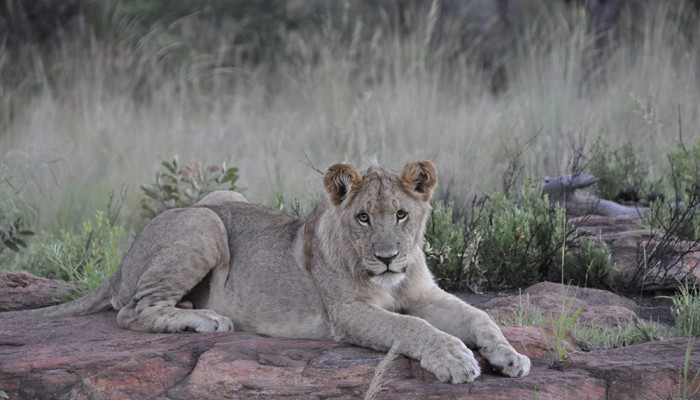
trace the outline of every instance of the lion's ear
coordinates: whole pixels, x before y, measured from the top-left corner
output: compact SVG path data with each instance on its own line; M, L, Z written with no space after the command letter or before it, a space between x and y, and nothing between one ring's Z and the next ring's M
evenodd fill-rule
M330 166L324 175L323 181L326 190L332 203L337 206L340 205L347 195L362 182L362 177L360 173L355 167L350 164L338 163Z
M400 180L403 187L408 193L417 195L425 201L429 201L438 182L436 166L430 161L425 161L411 162L406 165L401 175Z

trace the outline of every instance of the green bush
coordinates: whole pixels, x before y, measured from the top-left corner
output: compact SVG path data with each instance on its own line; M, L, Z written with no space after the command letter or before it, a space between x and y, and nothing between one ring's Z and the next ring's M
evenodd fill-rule
M25 256L20 259L19 269L26 269L34 274L50 278L68 280L81 284L86 291L95 288L107 277L113 273L121 260L121 249L125 243L127 236L123 227L113 224L102 211L98 211L92 219L84 222L79 232L74 233L62 230L56 234L45 232L38 235L35 241L28 249Z
M425 246L426 261L438 284L447 291L483 286L493 289L504 289L527 286L542 280L562 281L587 286L601 286L606 280L610 271L610 253L606 243L596 244L591 238L584 238L573 246L572 242L576 235L576 229L567 225L564 207L557 206L551 209L546 196L540 197L534 189L534 183L526 183L517 200L497 193L472 210L470 217L464 220L455 220L452 204L437 202L426 227Z
M610 251L606 243L601 241L598 245L594 240L589 237L585 237L580 240L576 249L571 248L566 254L564 269L564 282L568 284L574 284L587 287L598 287L605 285L611 269Z
M652 202L650 212L644 215L642 222L643 226L648 226L657 230L670 239L677 239L695 241L700 241L700 139L697 139L691 148L687 148L682 144L669 152L670 167L664 179L670 186L670 193L665 197L669 200L662 199Z
M437 201L427 224L425 236L425 245L426 261L438 284L446 290L457 290L480 284L484 274L479 267L477 252L480 241L478 232L472 229L465 237L465 225L462 221L454 221L453 204L445 204Z
M192 205L211 192L222 189L237 190L236 183L238 179L238 169L233 167L227 167L225 163L220 167L213 165L205 165L198 161L194 160L189 165L181 166L176 156L172 162L165 161L161 164L167 171L157 173L155 182L151 184L144 184L140 186L146 196L141 201L142 214L149 220L167 209L187 207Z
M597 189L598 194L602 199L617 200L626 200L637 201L645 197L655 188L656 184L649 181L647 165L638 158L631 140L626 141L623 145L616 149L610 151L610 147L604 140L599 140L594 148L590 166L590 173L598 178Z
M520 204L502 195L496 195L484 203L476 225L482 237L478 252L478 257L487 285L493 288L507 288L528 286L560 271L561 248L574 232L566 224L565 208L558 206L551 209L546 196L533 195L532 185L526 185L522 191Z

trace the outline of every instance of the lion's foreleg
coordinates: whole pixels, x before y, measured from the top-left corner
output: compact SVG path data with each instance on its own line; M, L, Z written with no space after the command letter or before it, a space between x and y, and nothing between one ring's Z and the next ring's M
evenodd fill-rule
M470 382L480 375L480 368L471 351L458 339L435 328L424 320L410 316L393 313L363 302L353 302L332 307L331 328L335 339L385 351L396 345L400 353L421 361L421 366L434 374L440 381L456 383Z
M530 361L527 357L518 353L510 344L504 336L498 326L487 313L469 305L458 298L439 289L435 289L429 299L415 305L408 314L424 319L437 328L460 339L469 346L477 349L489 362L493 368L508 376L514 377L525 376L529 373Z

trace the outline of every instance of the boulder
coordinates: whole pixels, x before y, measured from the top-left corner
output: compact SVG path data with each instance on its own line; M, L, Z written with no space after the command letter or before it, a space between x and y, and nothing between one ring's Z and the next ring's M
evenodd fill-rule
M606 242L611 252L611 262L613 266L608 281L609 285L637 294L641 291L674 291L678 289L679 283L688 278L692 284L700 285L700 244L686 241L678 241L664 242L653 230L640 228L640 215L615 216L609 217L591 215L570 220L571 226L577 226L580 232L596 240Z
M552 315L559 315L564 307L567 313L572 314L580 308L579 322L586 323L600 323L613 326L633 318L638 307L633 301L605 290L564 285L551 282L541 282L526 289L520 294L503 297L496 297L483 304L483 308L493 316L503 318L512 318L517 312L530 313L539 313L545 317Z
M64 302L73 294L77 291L78 287L77 285L60 280L47 279L33 275L25 271L17 272L0 275L0 307L0 311L8 311L21 309L36 308L47 306Z

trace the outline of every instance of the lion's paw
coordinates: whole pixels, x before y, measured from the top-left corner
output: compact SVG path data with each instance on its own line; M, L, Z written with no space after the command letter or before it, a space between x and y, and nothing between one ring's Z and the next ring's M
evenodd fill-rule
M201 309L202 310L193 310L188 312L184 322L185 330L189 330L197 332L222 332L233 331L234 329L233 323L230 318L221 315L213 311Z
M445 340L429 350L421 359L421 366L435 375L437 379L443 382L460 383L471 382L480 375L481 371L478 363L474 357L472 352L459 340L455 338L450 338L450 340Z
M530 359L526 356L520 354L510 346L502 345L498 345L495 349L487 354L482 349L481 353L487 358L494 369L504 375L511 377L520 377L527 376L529 373L531 365Z

